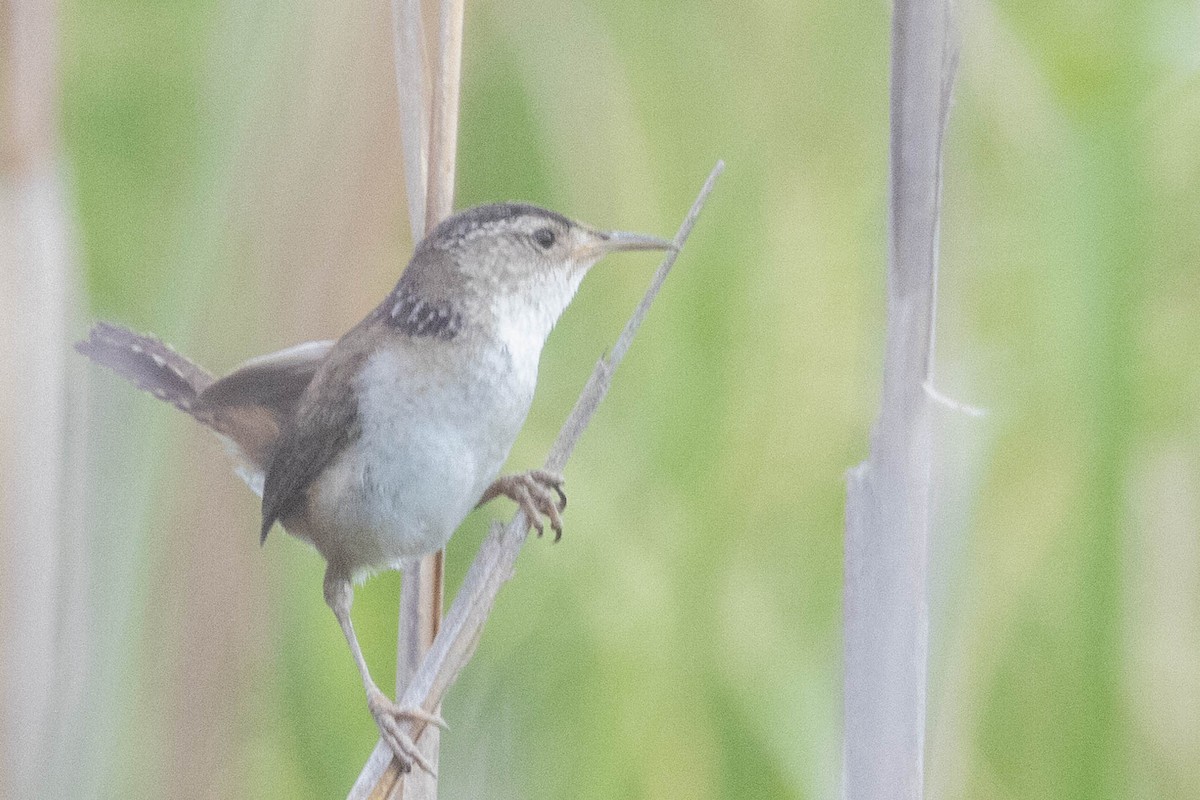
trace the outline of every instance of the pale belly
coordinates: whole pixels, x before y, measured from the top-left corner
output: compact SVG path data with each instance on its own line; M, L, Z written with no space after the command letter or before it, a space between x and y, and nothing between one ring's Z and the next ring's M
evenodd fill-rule
M490 359L482 371L477 363L466 377L444 376L444 384L414 392L404 353L384 353L374 355L365 373L359 413L362 435L327 469L313 489L311 512L322 530L320 536L311 538L324 555L353 576L396 566L403 560L422 556L441 549L498 474L526 417L536 381L536 362L532 377L508 370L508 359Z

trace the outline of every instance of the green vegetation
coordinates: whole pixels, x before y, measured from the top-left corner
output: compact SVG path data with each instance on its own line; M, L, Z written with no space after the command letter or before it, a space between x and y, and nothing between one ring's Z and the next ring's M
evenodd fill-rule
M531 541L499 602L475 659L447 703L441 767L444 797L837 798L839 781L843 471L863 458L879 395L887 158L888 4L564 3L468 4L457 205L523 198L601 225L670 234L718 156L729 169L567 473L571 502L564 542ZM943 411L936 482L927 771L931 798L1095 799L1189 797L1200 784L1200 229L1200 34L1191 3L975 4L959 9L964 48L947 149L937 373L942 393L989 411L982 420ZM403 202L387 3L301 4L73 0L63 6L63 121L92 313L156 332L215 371L290 342L338 335L394 283L411 248ZM168 409L95 376L90 465L97 488L92 576L97 654L79 747L102 796L339 797L376 741L355 671L321 595L320 559L278 532L259 550L255 499L227 473L221 447ZM543 356L540 394L510 464L538 465L596 358L612 341L652 273L651 256L620 256L594 271ZM355 622L376 675L394 671L397 576L387 574L358 589ZM489 519L510 513L502 504L472 517L449 547L449 586L456 586Z

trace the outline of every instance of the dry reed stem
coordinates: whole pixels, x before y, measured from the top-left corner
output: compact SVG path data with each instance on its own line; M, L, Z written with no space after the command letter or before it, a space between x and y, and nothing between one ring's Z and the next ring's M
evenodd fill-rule
M439 28L436 71L432 75L432 92L427 92L427 73L420 0L393 0L396 65L409 213L415 243L453 212L453 203L465 0L443 0L439 5ZM396 691L398 697L408 685L418 664L436 636L442 615L444 568L444 552L435 553L404 569L400 599ZM437 800L437 777L421 771L395 783L387 796L412 800ZM418 744L425 759L437 767L440 737L434 729ZM432 96L432 111L427 110L426 98Z
M844 586L845 672L844 797L848 800L917 800L923 796L926 671L929 621L927 583L930 472L932 460L930 407L934 348L942 146L956 56L946 0L896 0L893 17L891 99L891 182L886 346L881 411L872 435L870 457L848 473Z
M428 193L426 199L426 221L429 230L452 213L454 192L464 14L464 0L441 0L439 17L439 33L438 68L434 75L429 161Z
M406 193L413 241L418 242L424 237L428 176L429 124L429 100L430 92L421 0L392 0L394 51Z
M57 5L49 0L10 0L0 3L0 374L0 634L0 797L48 797L91 777L95 741L62 735L63 722L81 705L95 647L91 630L84 624L90 574L82 486L84 395L73 372L67 343L77 320L78 282L74 218L59 134L59 22Z
M428 63L424 37L423 13L420 0L393 0L393 39L406 193L413 243L419 242L425 235L430 112L429 108ZM421 561L404 568L398 614L396 694L402 693L434 635L429 624L421 624L435 615L421 615L420 608L434 605L427 599L438 565Z

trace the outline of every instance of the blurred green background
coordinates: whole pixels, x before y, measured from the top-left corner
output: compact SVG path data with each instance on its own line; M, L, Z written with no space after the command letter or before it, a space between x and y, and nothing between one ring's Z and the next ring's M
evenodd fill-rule
M597 224L670 235L717 157L729 168L566 475L572 499L564 542L531 541L497 606L474 661L446 701L441 773L444 797L833 798L839 796L843 472L863 458L878 400L883 329L889 8L885 2L536 2L468 3L457 205L522 198ZM1194 2L1109 2L964 4L957 9L964 50L947 145L937 371L941 392L988 411L983 419L938 412L927 772L930 798L1184 798L1200 793L1200 25ZM69 0L61 5L63 128L90 314L158 334L217 373L254 354L345 331L392 286L409 253L387 3ZM95 797L333 797L344 795L376 740L355 670L321 594L320 558L279 532L259 549L256 500L229 472L220 445L182 416L97 371L79 370L89 383L88 683L76 730L78 781ZM539 395L510 466L539 465L596 358L609 346L650 277L652 256L610 259L591 275L544 352ZM355 617L372 668L385 686L394 670L398 577L387 574L358 590ZM449 587L456 586L489 520L511 513L499 503L467 521L448 549Z

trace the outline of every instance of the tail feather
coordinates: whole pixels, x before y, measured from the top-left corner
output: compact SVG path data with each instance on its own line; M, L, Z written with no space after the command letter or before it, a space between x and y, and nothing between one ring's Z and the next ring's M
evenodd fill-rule
M237 464L237 471L256 493L262 493L263 473L286 422L293 415L303 393L334 343L313 342L252 359L218 382L202 368L153 337L138 334L120 326L102 322L94 325L87 339L76 344L76 350L158 398L175 406L218 434Z
M190 414L197 397L214 380L212 375L159 340L110 323L100 322L93 326L87 339L76 343L75 349L97 363L109 368L138 387Z

